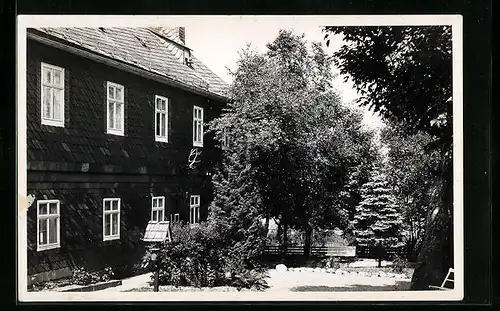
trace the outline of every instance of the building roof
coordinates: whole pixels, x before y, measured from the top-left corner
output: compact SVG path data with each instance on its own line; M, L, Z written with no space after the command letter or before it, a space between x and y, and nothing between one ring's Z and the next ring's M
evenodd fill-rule
M146 242L158 242L171 241L171 235L170 222L166 221L168 222L149 222L146 228L144 236L142 240Z
M171 33L162 33L156 28L108 28L72 27L70 28L37 28L36 30L45 34L99 55L124 63L161 76L169 80L206 94L221 97L228 98L228 84L219 77L194 56L191 50L174 38L168 38ZM188 66L184 60L187 55L191 55L192 65Z

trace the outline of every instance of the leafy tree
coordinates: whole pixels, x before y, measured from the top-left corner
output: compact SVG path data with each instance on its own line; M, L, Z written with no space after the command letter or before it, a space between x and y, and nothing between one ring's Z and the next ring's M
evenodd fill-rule
M424 241L419 257L420 264L415 271L412 282L412 289L427 289L428 285L440 283L448 268L453 265L452 231L452 160L451 156L452 146L452 45L451 26L396 27L382 26L344 27L325 26L327 45L330 34L342 35L345 43L334 55L334 62L341 72L351 79L361 95L358 102L378 113L387 120L403 129L408 134L415 134L420 131L430 135L432 139L428 148L434 148L440 155L439 177L442 181L441 204L429 212Z
M363 246L372 246L381 242L385 246L397 246L401 241L401 231L402 219L400 209L394 196L386 175L380 167L375 167L372 171L369 181L361 186L361 194L362 200L356 208L356 214L352 222L353 230L358 245Z
M438 152L427 147L432 140L431 136L423 132L408 136L395 126L388 125L382 131L383 142L388 146L388 177L391 181L397 198L399 203L403 208L403 213L405 221L405 229L408 234L408 247L410 251L418 253L424 236L425 228L425 223L428 212L440 204L439 200L439 196L442 190L442 180L436 178L439 168L440 161Z
M208 125L219 140L224 132L231 133L232 146L224 155L238 160L223 163L230 169L238 163L249 169L255 195L261 196L256 207L261 217L275 217L283 228L283 244L287 245L287 232L289 227L303 229L306 234L305 253L309 254L312 229L316 226L347 224L347 214L338 203L337 195L346 183L350 167L358 163L360 158L358 143L365 138L360 132L361 115L342 106L339 97L331 88L331 60L327 57L319 44L312 44L312 53L308 52L304 36L296 35L288 31L280 31L276 39L267 45L268 51L264 54L257 53L248 48L241 52L238 67L233 74L232 101L223 115ZM238 185L228 184L230 188Z

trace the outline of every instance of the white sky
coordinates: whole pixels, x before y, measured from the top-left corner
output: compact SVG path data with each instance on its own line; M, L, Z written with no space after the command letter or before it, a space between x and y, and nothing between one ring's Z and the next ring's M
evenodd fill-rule
M238 51L245 47L247 43L262 53L266 51L266 43L273 41L277 36L280 29L288 29L297 34L305 33L306 42L318 41L322 43L326 51L330 54L342 45L341 37L331 38L329 48L324 43L324 34L321 30L321 25L315 17L301 16L291 16L283 18L261 16L255 17L250 16L246 17L239 17L235 20L228 21L218 18L211 19L204 16L204 23L193 22L186 25L186 45L193 50L193 54L224 80L231 84L231 79L227 69L235 70L238 56ZM340 75L334 82L334 86L338 90L346 104L351 103L358 95L350 82L344 83ZM364 123L370 127L378 127L382 124L380 118L364 108Z

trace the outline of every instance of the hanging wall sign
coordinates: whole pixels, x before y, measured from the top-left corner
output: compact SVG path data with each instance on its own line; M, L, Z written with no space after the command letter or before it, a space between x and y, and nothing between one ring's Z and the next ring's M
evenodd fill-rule
M190 169L194 169L197 165L197 164L201 162L201 155L202 151L197 148L192 148L188 157L188 165Z

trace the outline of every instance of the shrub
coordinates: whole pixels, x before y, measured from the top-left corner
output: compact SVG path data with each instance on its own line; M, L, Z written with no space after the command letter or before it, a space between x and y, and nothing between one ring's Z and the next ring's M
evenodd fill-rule
M246 288L253 288L262 289L265 285L265 276L262 269L251 267L244 261L245 255L237 253L238 248L230 247L222 237L219 230L204 222L192 227L181 223L172 226L172 242L163 243L160 248L159 255L159 284L164 285L206 287L229 285ZM143 264L151 269L151 246L143 257Z
M233 275L230 278L230 284L240 290L243 288L253 288L257 290L262 290L270 288L265 279L267 275L264 271L258 270L247 270L239 274Z
M324 267L327 268L339 269L341 265L340 264L339 260L334 257L329 257L324 260Z
M404 272L404 268L405 269L409 267L409 264L407 260L403 257L402 257L395 255L392 266L391 267L393 272L400 273Z
M87 285L94 284L100 282L104 282L108 281L112 278L114 274L112 268L106 267L103 271L97 272L90 272L82 267L78 267L73 271L72 282L73 284L82 285Z

